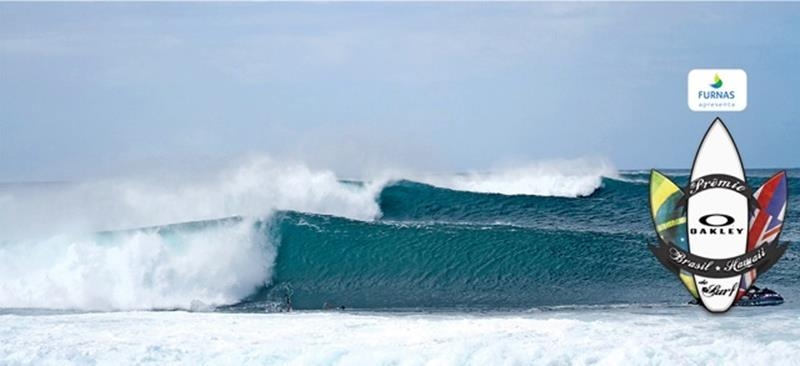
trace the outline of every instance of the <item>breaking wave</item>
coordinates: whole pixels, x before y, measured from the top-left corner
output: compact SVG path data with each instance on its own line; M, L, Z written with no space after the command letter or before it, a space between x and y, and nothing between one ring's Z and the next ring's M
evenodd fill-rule
M682 293L678 282L665 273L643 247L653 238L647 200L647 185L638 182L646 173L616 173L612 168L595 165L594 170L566 169L562 173L547 165L452 176L407 175L410 181L391 176L364 182L346 181L329 171L311 169L303 165L259 159L188 182L138 179L71 184L0 185L0 308L45 308L98 310L133 309L206 309L233 304L233 311L248 311L291 298L296 308L318 309L335 303L360 308L490 308L604 304L676 301ZM783 260L761 280L796 286L797 251L792 245ZM790 171L790 207L796 206L798 181ZM788 225L783 240L796 241L800 236L794 225ZM786 222L797 223L798 215L790 209ZM798 287L780 292L788 296Z
M21 308L43 308L99 310L134 309L200 309L235 302L249 294L269 280L277 251L268 228L256 221L235 218L202 223L193 223L146 229L79 235L59 235L44 240L20 241L2 244L0 252L0 307Z
M522 195L568 197L575 197L588 196L600 188L604 177L611 178L619 177L617 171L608 161L593 159L579 159L577 160L551 161L501 169L486 173L473 172L455 175L437 176L416 176L413 180L444 188L461 191L483 193L494 193L508 195Z
M264 216L276 210L291 210L333 215L361 220L371 220L381 213L375 199L385 182L357 184L343 184L333 171L313 170L302 164L285 163L266 158L255 158L232 167L197 177L152 177L76 183L19 185L0 186L0 239L9 238L47 237L60 234L124 229L212 219L234 216Z

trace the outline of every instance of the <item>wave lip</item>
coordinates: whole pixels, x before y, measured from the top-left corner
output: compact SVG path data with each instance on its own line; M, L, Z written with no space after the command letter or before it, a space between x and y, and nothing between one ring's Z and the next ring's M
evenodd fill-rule
M153 226L234 216L248 216L255 217L267 215L276 210L289 210L334 215L360 220L371 220L381 215L375 199L383 186L382 182L355 185L343 183L332 171L312 169L300 163L281 162L265 157L256 157L220 170L205 172L197 176L185 177L177 173L173 176L119 178L99 181L31 186L0 186L0 240L37 237L45 238L57 235Z
M524 195L566 197L581 197L590 195L602 185L603 177L618 178L618 173L611 163L604 160L588 159L578 159L574 160L562 160L534 163L526 165L500 169L487 173L480 173L474 172L448 176L428 176L416 177L420 182L443 188L461 191L510 195Z

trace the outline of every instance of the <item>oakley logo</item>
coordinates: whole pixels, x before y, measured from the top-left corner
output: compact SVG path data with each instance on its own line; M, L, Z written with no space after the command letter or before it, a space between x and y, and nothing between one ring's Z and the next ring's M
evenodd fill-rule
M727 226L732 224L736 221L732 216L724 214L709 214L699 218L699 222L704 225L714 227L720 227Z

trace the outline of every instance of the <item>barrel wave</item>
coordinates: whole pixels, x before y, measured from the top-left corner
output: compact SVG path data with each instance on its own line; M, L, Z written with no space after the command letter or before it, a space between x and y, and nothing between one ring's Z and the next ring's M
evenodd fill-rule
M274 218L281 234L273 282L234 308L257 310L262 305L279 303L289 298L295 308L316 309L344 306L355 308L386 309L407 308L474 309L511 309L579 305L638 304L679 304L690 298L680 284L656 262L644 246L654 240L647 205L647 186L633 173L622 180L604 179L602 187L588 197L579 198L515 196L454 191L408 181L401 181L386 187L379 197L383 219L371 222L285 211ZM793 247L783 261L760 281L775 281L786 286L785 292L793 292L799 282L790 275L796 266L797 251ZM796 230L784 239L797 240ZM757 185L764 178L754 178Z
M285 198L261 215L246 214L137 229L109 230L87 234L64 234L31 239L7 239L0 241L0 261L11 264L0 268L0 308L111 309L186 309L246 312L303 309L349 308L381 310L424 309L463 309L486 310L622 304L681 304L690 298L678 282L658 264L645 247L655 239L648 211L647 172L629 172L580 180L580 191L573 194L547 189L560 194L506 194L461 189L431 180L385 179L382 183L339 180L302 171L308 185L325 184L333 199L313 195L314 187L305 189L312 197ZM758 282L772 285L787 297L800 296L800 280L791 274L798 270L798 252L793 244L782 260ZM789 171L790 203L783 240L793 242L799 239L796 212L800 186L796 171ZM771 172L749 172L751 184L758 186ZM687 171L666 172L680 184L686 184ZM339 214L335 205L349 205ZM596 185L587 195L586 184ZM298 179L286 179L291 184L298 184ZM281 194L288 190L271 188ZM368 211L358 214L359 206Z
M649 279L662 273L642 250L643 236L626 234L519 227L503 225L390 223L383 222L367 223L338 218L294 213L282 213L277 220L282 236L272 284L242 304L245 308L253 302L276 302L289 296L295 308L311 309L344 306L355 308L477 308L495 309L572 304L602 304L640 301L647 294L658 295L659 289L648 289L645 282L629 275L634 272ZM663 290L672 286L664 281L656 286Z

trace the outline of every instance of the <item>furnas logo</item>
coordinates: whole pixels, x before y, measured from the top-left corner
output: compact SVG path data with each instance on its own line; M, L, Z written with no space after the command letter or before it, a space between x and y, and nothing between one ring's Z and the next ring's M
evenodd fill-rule
M687 187L681 188L660 172L652 170L650 184L650 200L651 212L659 243L648 247L661 264L676 275L696 301L711 312L726 312L733 304L754 305L783 300L775 292L766 290L758 293L753 285L757 277L769 269L784 253L787 247L778 242L787 208L787 180L784 172L780 172L769 178L756 192L747 184L743 166L734 142L723 122L718 117L710 126L696 154Z
M723 86L723 82L717 73L714 76L714 83L709 85L714 89L718 89Z
M694 69L689 72L688 77L688 104L691 110L696 111L741 111L745 109L747 105L747 75L742 69Z
M720 99L726 99L731 100L735 99L735 91L704 91L700 90L702 91L698 91L697 95L699 99L709 100Z

